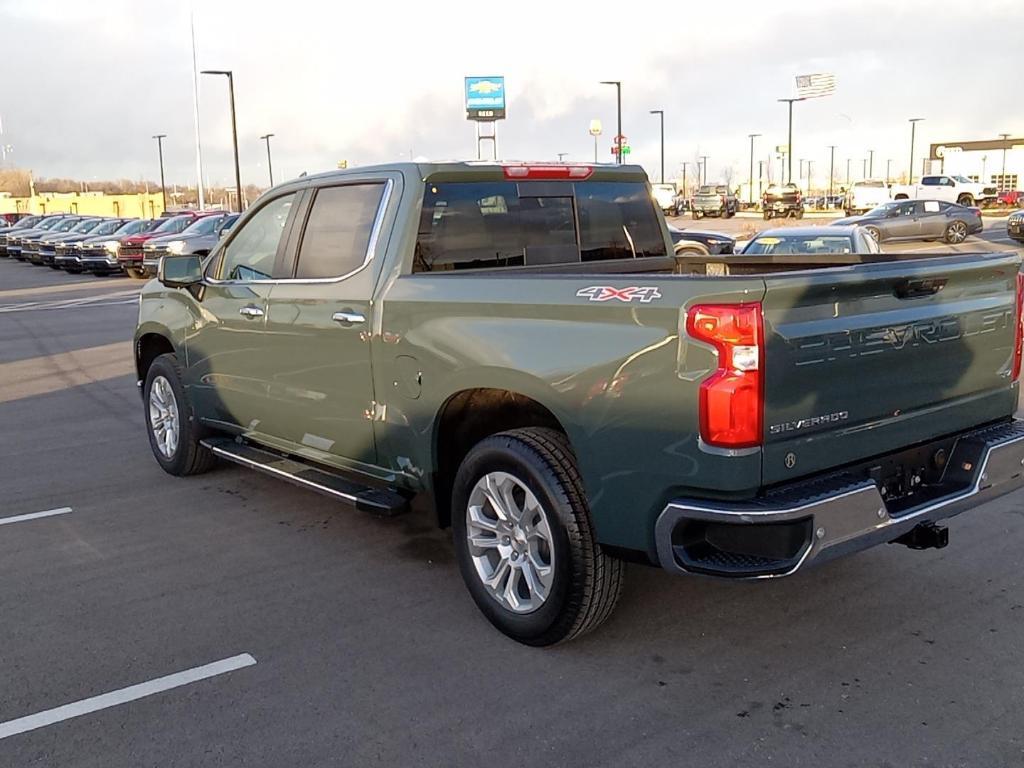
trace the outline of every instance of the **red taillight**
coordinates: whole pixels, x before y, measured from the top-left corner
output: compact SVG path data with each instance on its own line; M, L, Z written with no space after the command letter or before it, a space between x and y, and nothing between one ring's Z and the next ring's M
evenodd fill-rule
M686 323L687 332L692 338L712 344L718 353L718 369L702 383L700 391L700 433L703 441L711 445L729 448L755 447L762 443L764 341L761 303L750 304L696 305L688 311Z
M1018 273L1016 279L1016 314L1014 352L1012 375L1012 380L1015 381L1019 379L1022 365L1022 344L1024 344L1024 274Z
M530 179L551 180L574 179L586 179L592 174L593 168L589 166L573 165L558 165L554 166L536 165L508 165L503 168L505 177L509 179Z

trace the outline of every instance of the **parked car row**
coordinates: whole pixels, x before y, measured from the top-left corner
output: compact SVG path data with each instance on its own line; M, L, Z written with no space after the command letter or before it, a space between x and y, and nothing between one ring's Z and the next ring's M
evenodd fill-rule
M161 256L166 255L206 255L221 237L234 225L239 215L220 211L190 211L152 219L135 219L58 214L29 216L8 227L0 227L0 255L37 265L48 266L75 274L86 272L98 274L125 273L134 278L155 277Z

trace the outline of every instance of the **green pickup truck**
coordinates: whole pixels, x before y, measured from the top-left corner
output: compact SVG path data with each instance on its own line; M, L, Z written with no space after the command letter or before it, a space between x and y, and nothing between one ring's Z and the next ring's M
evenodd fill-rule
M695 273L693 256L677 257L643 171L639 167L470 163L390 164L299 178L264 193L208 257L167 256L141 296L134 354L153 454L162 468L175 476L199 473L225 458L380 515L403 514L417 496L452 530L459 569L473 599L492 624L519 642L546 646L592 630L610 614L621 592L625 561L655 564L671 572L743 579L779 578L841 554L894 540L914 548L943 547L949 534L938 522L1024 484L1024 427L1014 420L1021 360L1021 264L1016 254L856 255L838 264L743 256L743 269Z

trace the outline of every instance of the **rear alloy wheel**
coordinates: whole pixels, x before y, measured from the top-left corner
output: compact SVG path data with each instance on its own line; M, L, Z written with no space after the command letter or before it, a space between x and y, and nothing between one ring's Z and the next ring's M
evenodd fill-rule
M577 637L597 627L609 616L621 592L624 569L622 562L606 555L595 540L585 496L573 453L564 435L546 428L523 428L486 437L471 450L458 470L453 493L452 522L455 549L461 575L476 605L494 626L516 641L533 646L547 646Z
M967 225L961 221L953 221L946 227L944 238L946 243L953 244L958 244L963 242L967 236Z
M974 198L970 195L964 195L958 196L957 202L960 206L971 207L974 205Z

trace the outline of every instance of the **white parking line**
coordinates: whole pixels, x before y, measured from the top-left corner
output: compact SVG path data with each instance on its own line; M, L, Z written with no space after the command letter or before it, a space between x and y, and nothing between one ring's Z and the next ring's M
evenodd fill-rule
M178 687L237 670L258 663L251 655L246 653L121 689L6 722L0 723L0 740L19 734L97 711L117 706Z
M60 508L10 517L0 518L0 525L4 525L38 519L51 516L67 514L72 512L72 508L67 507Z

